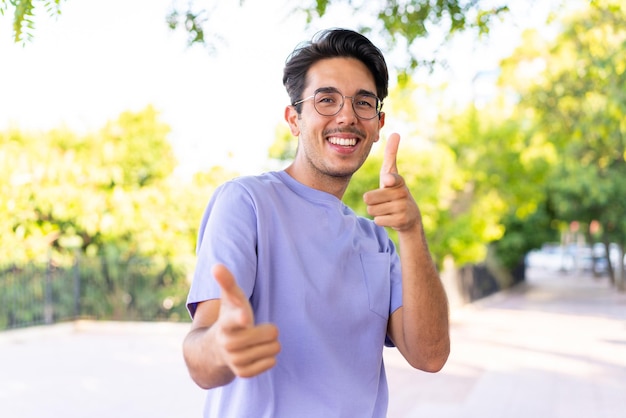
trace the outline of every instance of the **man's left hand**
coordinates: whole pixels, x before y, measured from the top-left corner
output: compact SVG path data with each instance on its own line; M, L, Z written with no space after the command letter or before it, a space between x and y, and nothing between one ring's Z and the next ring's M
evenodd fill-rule
M367 213L373 217L376 224L385 227L390 227L400 232L408 231L420 225L421 215L418 207L403 179L398 173L397 164L397 155L400 139L400 134L394 133L388 137L380 173L380 188L366 193L363 198L367 206Z

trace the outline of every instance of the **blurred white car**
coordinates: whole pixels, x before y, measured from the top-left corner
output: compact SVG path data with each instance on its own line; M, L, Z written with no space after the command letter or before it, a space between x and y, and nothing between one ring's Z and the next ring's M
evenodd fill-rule
M593 268L596 273L603 273L608 271L608 264L604 244L600 243L595 243L593 247L587 246L573 245L563 246L559 244L545 244L541 249L530 251L526 257L526 265L529 267L539 267L552 270L567 271L591 271ZM615 244L610 244L609 256L613 267L616 268L620 255L619 247ZM623 261L626 267L626 256L624 256Z

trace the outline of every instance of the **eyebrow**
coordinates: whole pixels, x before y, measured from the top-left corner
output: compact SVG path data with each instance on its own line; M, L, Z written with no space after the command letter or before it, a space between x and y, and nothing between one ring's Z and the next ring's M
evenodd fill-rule
M334 92L342 94L337 88L330 86L326 86L328 87L321 87L315 90L313 94L322 93L329 93ZM376 97L377 97L377 94L368 90L362 89L361 89L357 91L355 95L361 95L359 94L370 95Z

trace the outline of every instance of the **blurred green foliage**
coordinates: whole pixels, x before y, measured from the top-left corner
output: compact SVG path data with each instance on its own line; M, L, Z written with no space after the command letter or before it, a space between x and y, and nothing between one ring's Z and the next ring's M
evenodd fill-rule
M561 31L551 42L542 42L538 32L527 32L525 41L510 58L502 63L503 73L502 80L515 90L519 98L515 116L526 129L529 144L551 165L544 177L544 190L548 209L565 228L574 221L580 225L589 242L598 238L606 244L613 241L623 250L626 240L626 164L626 47L626 6L623 1L598 0L590 2L589 6L559 20ZM595 221L599 227L595 237L590 227ZM624 283L624 269L620 283ZM612 268L609 275L614 280Z
M94 314L118 317L116 301L131 297L127 307L141 311L145 320L152 315L163 316L162 307L165 302L172 319L183 319L184 304L188 285L187 279L193 266L197 225L214 186L230 175L216 168L212 173L200 173L191 181L183 181L173 174L176 162L167 137L169 127L159 121L157 112L149 106L140 112L125 112L98 132L82 136L63 130L40 133L12 130L0 133L0 252L4 256L0 263L8 270L19 270L28 263L40 265L50 263L60 270L69 270L79 253L81 262L81 274L84 292L96 292L84 302L91 303Z

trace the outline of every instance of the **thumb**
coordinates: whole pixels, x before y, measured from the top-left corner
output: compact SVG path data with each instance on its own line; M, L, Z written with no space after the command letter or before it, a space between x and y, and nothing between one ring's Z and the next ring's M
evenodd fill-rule
M392 133L387 140L382 164L380 172L380 188L391 187L395 185L396 181L396 175L398 174L397 163L397 155L399 147L400 137L399 133Z
M254 325L254 316L248 299L242 289L238 286L234 277L227 267L221 264L218 264L212 267L212 274L219 285L221 289L220 319L224 321L225 326L229 328L243 328Z

